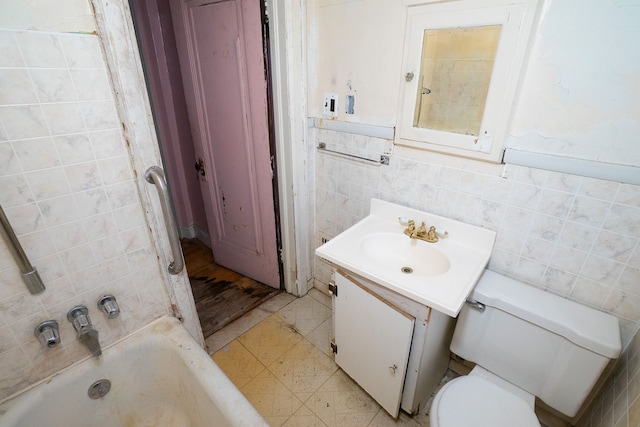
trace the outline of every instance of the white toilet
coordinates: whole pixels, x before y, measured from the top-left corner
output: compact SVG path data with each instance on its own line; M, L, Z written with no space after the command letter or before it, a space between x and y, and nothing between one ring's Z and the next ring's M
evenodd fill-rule
M474 306L467 304L460 313L450 348L453 353L478 365L469 374L450 381L435 395L430 412L431 427L517 427L541 426L534 412L534 401L536 396L553 408L570 417L575 415L610 360L619 357L621 342L617 318L513 280L490 271L485 270L469 300L479 303Z

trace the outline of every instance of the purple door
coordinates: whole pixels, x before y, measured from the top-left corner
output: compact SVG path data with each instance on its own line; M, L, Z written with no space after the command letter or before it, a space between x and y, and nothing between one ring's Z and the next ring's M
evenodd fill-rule
M200 179L214 259L217 263L275 288L280 288L278 264L267 111L265 69L263 53L260 3L254 0L198 1L175 0L171 4L177 43L196 155L204 160L205 175Z

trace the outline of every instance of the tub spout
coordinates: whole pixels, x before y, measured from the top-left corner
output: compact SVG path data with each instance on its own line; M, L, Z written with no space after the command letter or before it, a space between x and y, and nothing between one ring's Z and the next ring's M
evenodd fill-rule
M99 357L102 353L101 348L98 337L99 336L98 331L92 327L88 327L90 328L85 328L78 333L78 338L82 344L89 349L93 357Z
M99 357L102 353L98 337L99 335L97 330L92 325L88 313L88 309L83 306L76 306L67 313L67 318L73 325L77 333L77 337L82 344L90 351L93 357Z

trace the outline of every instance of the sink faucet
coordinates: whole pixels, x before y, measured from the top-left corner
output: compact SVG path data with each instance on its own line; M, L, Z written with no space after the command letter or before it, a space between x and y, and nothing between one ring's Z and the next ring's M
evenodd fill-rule
M416 229L414 220L409 220L407 228L404 230L404 234L408 236L413 239L417 239L433 243L437 242L439 240L436 232L436 228L432 225L427 231L426 226L424 220L420 226Z
M77 337L82 344L90 351L93 357L99 357L102 353L98 337L98 332L92 325L88 313L88 309L83 306L76 306L67 313L67 318L73 325L77 333Z

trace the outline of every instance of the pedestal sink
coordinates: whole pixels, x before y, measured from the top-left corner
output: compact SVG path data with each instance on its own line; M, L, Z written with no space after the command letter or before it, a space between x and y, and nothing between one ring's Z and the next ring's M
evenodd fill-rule
M452 317L456 316L488 263L495 240L496 232L448 218L372 198L368 216L317 249L316 254L346 272L361 276L424 305L440 311ZM417 225L424 221L426 225L448 230L448 235L435 243L414 239L404 234L405 227L399 222L399 217L413 219Z

